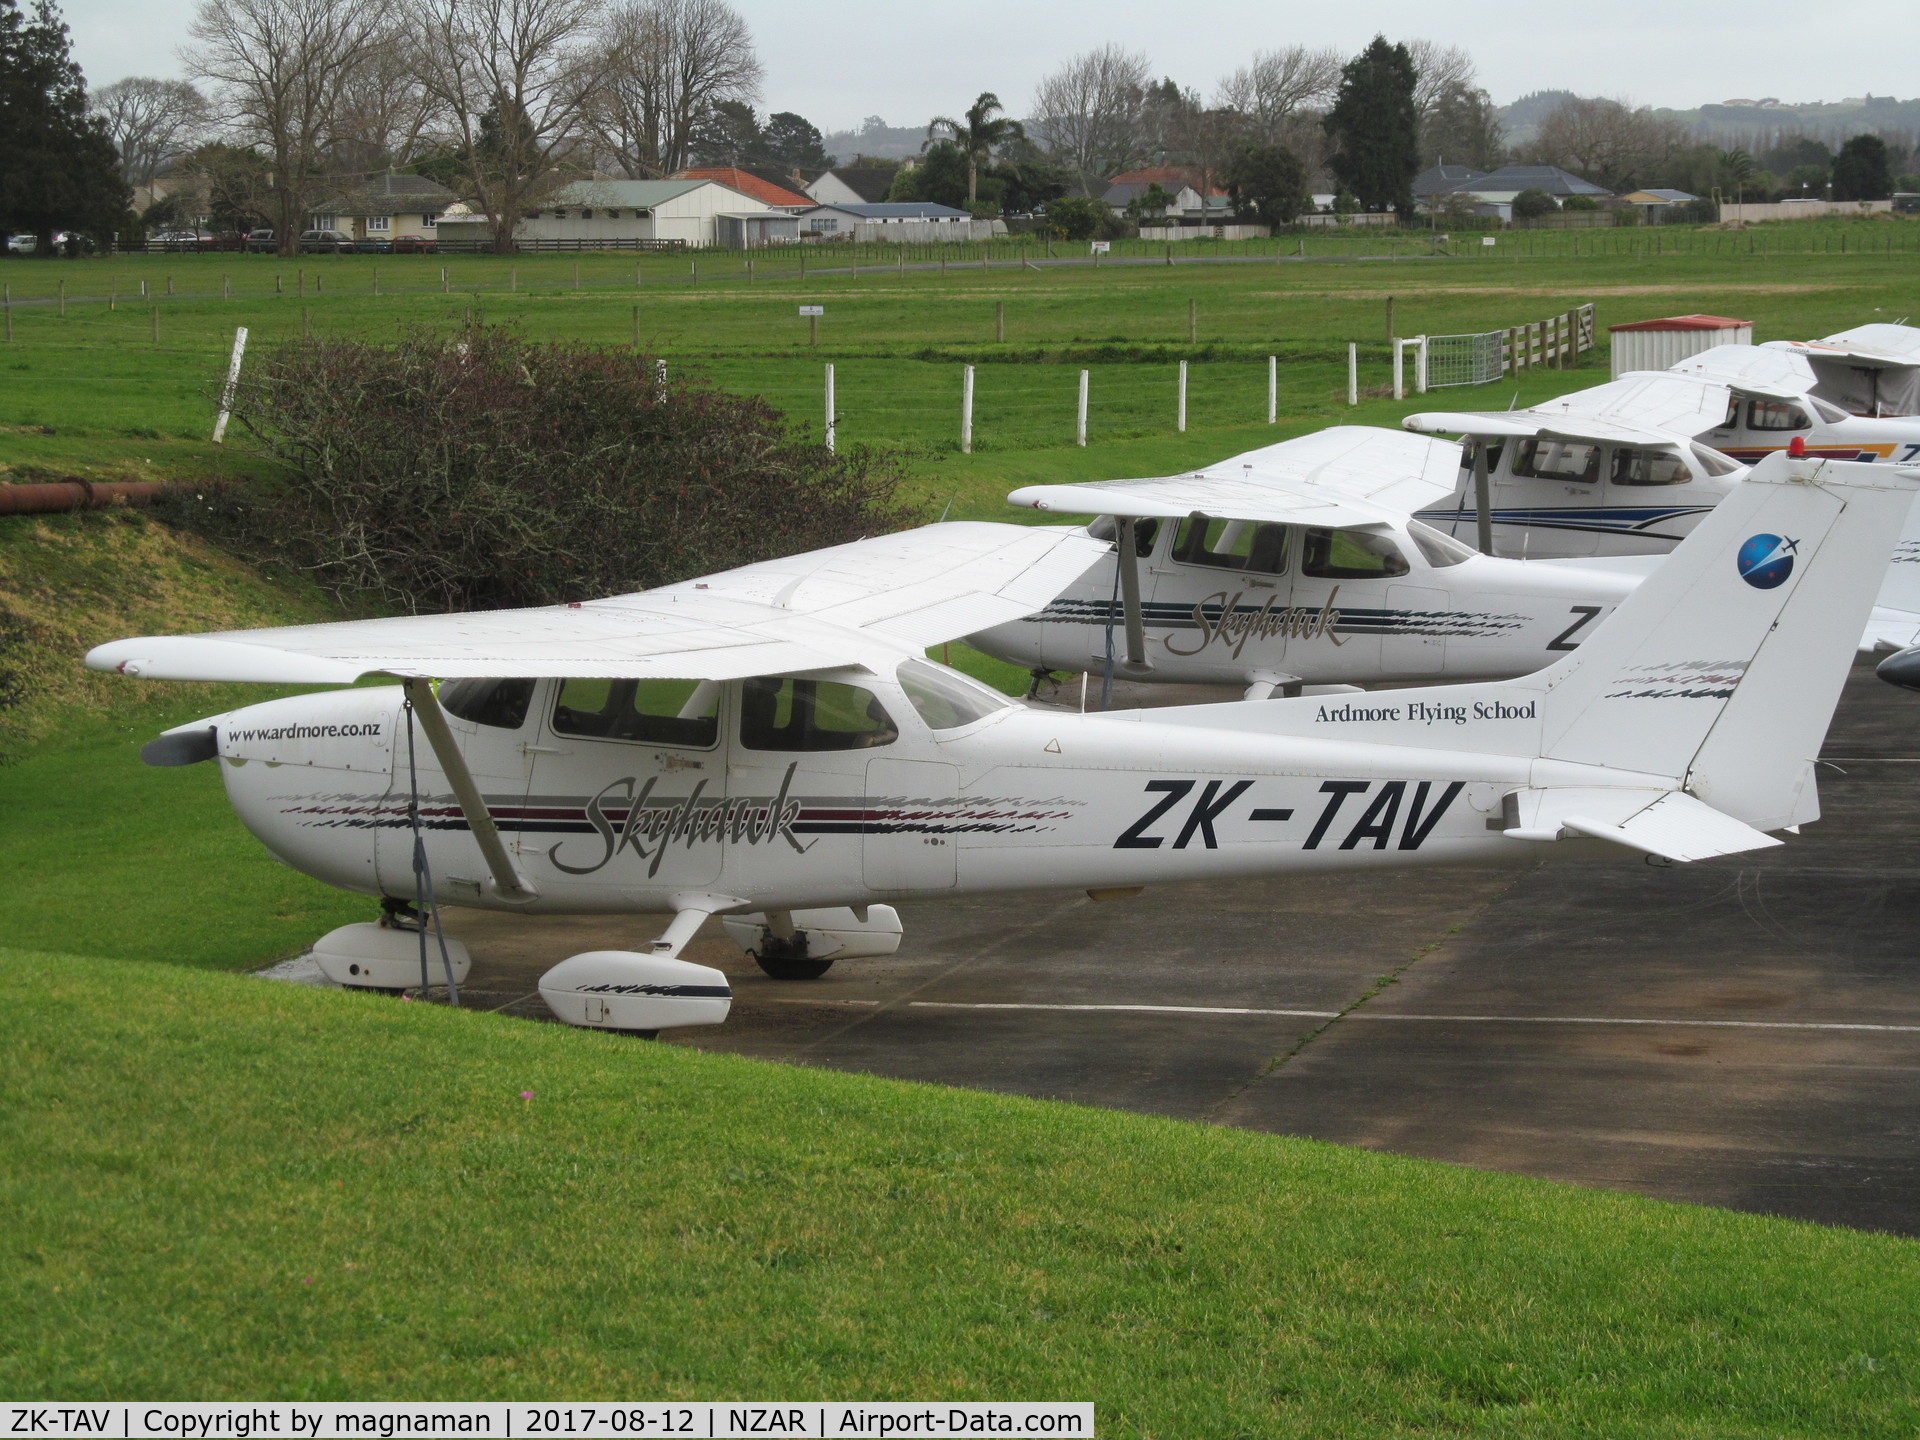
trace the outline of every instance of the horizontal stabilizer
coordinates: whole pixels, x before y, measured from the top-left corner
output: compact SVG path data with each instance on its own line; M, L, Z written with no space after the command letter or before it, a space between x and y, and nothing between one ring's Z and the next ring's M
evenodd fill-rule
M1519 792L1510 798L1517 823L1504 832L1515 839L1554 840L1569 833L1608 841L1671 861L1690 862L1775 846L1784 843L1679 791L1628 790L1568 787Z

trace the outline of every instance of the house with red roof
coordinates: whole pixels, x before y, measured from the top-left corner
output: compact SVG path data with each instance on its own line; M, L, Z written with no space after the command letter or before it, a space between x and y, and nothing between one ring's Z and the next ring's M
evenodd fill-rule
M817 203L807 196L785 188L755 173L736 167L711 167L680 170L674 178L685 180L710 180L751 197L772 208L799 212L813 207Z

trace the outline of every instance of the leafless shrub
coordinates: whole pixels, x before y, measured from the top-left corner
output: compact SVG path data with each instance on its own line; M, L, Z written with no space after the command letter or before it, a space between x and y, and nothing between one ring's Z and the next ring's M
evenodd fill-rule
M336 338L290 345L264 358L237 396L235 415L285 468L285 477L225 500L207 515L229 539L251 536L340 595L371 593L408 610L439 610L516 606L623 593L897 528L907 518L896 502L897 462L869 450L833 455L764 402L679 376L663 386L651 355L566 344L534 344L502 329L474 326L454 338L414 332L389 347Z

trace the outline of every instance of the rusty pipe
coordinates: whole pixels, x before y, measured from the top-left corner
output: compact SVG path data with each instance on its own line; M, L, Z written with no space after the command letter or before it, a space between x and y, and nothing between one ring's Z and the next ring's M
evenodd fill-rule
M73 479L58 482L25 484L0 484L0 515L52 513L105 509L118 505L144 506L152 503L155 497L169 487L165 482L150 481L138 482L93 481Z

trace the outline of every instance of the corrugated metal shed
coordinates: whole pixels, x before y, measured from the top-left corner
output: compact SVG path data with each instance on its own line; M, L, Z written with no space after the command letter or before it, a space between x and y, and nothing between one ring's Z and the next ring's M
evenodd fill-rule
M1730 344L1752 345L1754 322L1726 317L1696 314L1610 326L1612 375L1616 378L1631 371L1665 370L1681 360L1716 346Z

